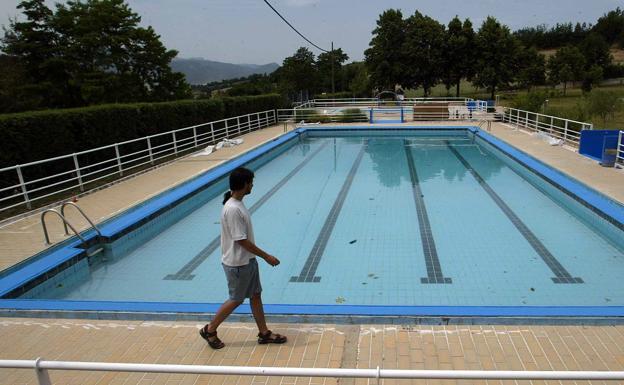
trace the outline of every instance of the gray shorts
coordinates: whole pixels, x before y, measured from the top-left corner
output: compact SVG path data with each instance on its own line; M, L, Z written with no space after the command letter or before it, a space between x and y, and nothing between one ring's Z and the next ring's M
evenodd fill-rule
M260 281L258 264L256 258L252 258L248 264L246 265L236 267L228 266L222 263L228 284L229 294L229 299L233 301L238 301L242 302L246 298L250 298L255 294L261 293L262 289Z

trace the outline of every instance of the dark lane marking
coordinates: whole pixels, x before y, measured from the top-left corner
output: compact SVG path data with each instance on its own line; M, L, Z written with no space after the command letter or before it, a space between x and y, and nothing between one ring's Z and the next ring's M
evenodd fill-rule
M202 250L192 259L177 272L174 274L170 274L164 277L165 280L192 280L195 276L191 273L208 258L220 245L220 235L218 235ZM320 147L310 154L295 168L287 175L283 178L270 190L260 198L257 202L253 204L249 210L250 214L252 214L258 209L282 187L309 162L324 148L328 145L328 141L325 141Z
M449 277L444 277L437 252L436 247L431 228L422 192L420 188L418 177L413 157L407 140L404 140L404 147L408 164L413 195L417 213L420 234L427 272L427 277L421 278L421 283L426 284L451 284L453 280Z
M446 141L447 146L472 175L505 214L551 270L555 276L551 278L554 283L583 283L582 279L578 277L573 277L541 242L528 227L496 193L460 154Z
M364 155L366 144L364 144L360 150L331 209L303 267L299 275L290 277L290 282L320 282L321 277L314 276L315 274L332 232L354 178L356 172Z

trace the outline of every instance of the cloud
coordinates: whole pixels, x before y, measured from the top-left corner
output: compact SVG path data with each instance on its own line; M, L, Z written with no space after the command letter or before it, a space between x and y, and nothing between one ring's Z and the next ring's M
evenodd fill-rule
M304 7L318 4L322 0L286 0L287 5L295 7Z

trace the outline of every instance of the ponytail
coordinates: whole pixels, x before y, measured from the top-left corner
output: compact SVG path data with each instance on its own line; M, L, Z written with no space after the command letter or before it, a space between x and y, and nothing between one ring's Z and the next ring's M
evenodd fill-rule
M229 177L229 184L230 190L224 194L224 198L223 203L224 204L229 200L232 195L232 191L236 191L241 189L245 187L245 184L253 182L254 174L251 170L242 167L238 167L232 171Z
M221 204L225 205L225 203L229 200L232 195L232 192L228 190L225 194L224 192L224 196L223 203Z

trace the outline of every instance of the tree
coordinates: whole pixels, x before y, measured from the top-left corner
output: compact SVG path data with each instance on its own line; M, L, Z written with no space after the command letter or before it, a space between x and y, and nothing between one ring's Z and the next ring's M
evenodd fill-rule
M15 112L31 108L36 108L42 101L40 97L36 99L25 93L27 90L22 87L23 84L27 84L29 80L25 67L16 57L9 56L0 54L0 68L3 68L0 72L0 112Z
M602 36L596 33L591 33L580 43L579 48L585 59L586 70L593 65L597 65L604 69L610 65L612 61L612 57L609 45Z
M512 36L508 28L502 25L494 18L490 16L486 19L477 33L476 42L476 47L478 54L476 69L476 74L473 83L480 87L485 88L491 93L491 99L494 99L495 91L502 86L506 86L515 80L515 76L517 68L518 53L520 45L519 41Z
M318 77L314 54L308 49L304 47L300 47L293 56L285 58L281 67L276 71L276 75L279 79L279 85L283 92L291 96L299 92L314 92L318 86L317 75Z
M406 61L403 52L405 37L405 23L401 11L390 9L381 14L377 22L377 26L373 31L373 37L369 44L369 48L365 52L365 60L372 84L382 90L394 90L395 84L402 84L405 79L405 73Z
M546 70L546 63L545 56L537 52L537 51L534 47L520 49L518 61L519 70L517 74L517 81L520 86L526 88L529 92L532 86L545 84L546 80L545 76Z
M334 82L338 84L337 90L342 91L346 88L342 81L343 76L342 73L342 66L349 58L347 54L343 52L341 48L339 48L329 52L319 54L316 63L320 80L320 85L323 90L327 92L333 92L332 85L332 69L334 74L333 78ZM332 61L333 63L333 70L332 67Z
M463 24L457 16L450 21L447 29L443 63L443 72L442 79L449 95L450 88L454 85L456 86L456 96L459 97L460 93L460 84L462 79L471 80L474 74L475 56L474 44L475 38L475 34L471 23L469 19L465 19Z
M355 97L370 97L371 91L371 86L368 72L365 63L361 62L356 62L346 65L344 68L346 76L346 80L348 83L348 89L353 93Z
M141 18L130 9L124 0L72 0L64 4L58 4L54 13L45 7L42 0L24 0L20 5L28 19L25 23L12 22L2 41L2 48L6 53L23 61L31 78L31 84L44 89L49 95L47 104L40 107L68 107L113 102L160 101L176 99L190 96L190 89L182 74L173 72L169 64L178 52L166 49L162 44L159 37L151 27L143 28L139 26Z
M272 93L277 91L269 75L261 74L253 74L233 84L227 91L227 95L232 96L257 95L267 94Z
M603 78L603 70L600 66L596 65L592 65L588 70L584 72L583 78L582 87L583 92L587 93L591 91L594 85L600 82Z
M622 44L624 41L624 10L621 10L619 7L614 10L609 12L598 19L597 24L593 27L592 31L601 35L609 45L618 41Z
M427 97L430 93L431 88L435 86L440 80L443 74L443 66L445 51L445 27L435 20L416 11L417 12L406 20L406 26L405 41L402 50L405 54L405 63L409 63L406 70L406 81L401 84L415 88L422 87L424 90L424 96Z
M572 81L580 80L584 73L585 59L584 57L578 48L571 46L565 46L556 51L555 55L550 57L548 63L549 78L552 84L564 83L564 95L566 94L567 82Z
M11 20L8 29L4 28L4 35L0 42L0 49L22 66L24 72L23 83L16 86L15 92L23 96L26 106L33 108L49 106L54 107L62 107L67 105L63 94L66 89L67 79L64 69L64 63L59 59L61 54L58 43L59 36L52 26L53 12L44 4L44 0L27 0L20 3L17 8L22 10L27 20L23 22Z
M549 28L544 24L534 27L524 28L514 32L514 36L518 38L525 47L535 47L540 49L557 48L566 45L576 45L585 38L590 31L591 25L588 26L586 23L576 23L573 28L572 23L557 23L556 26Z

